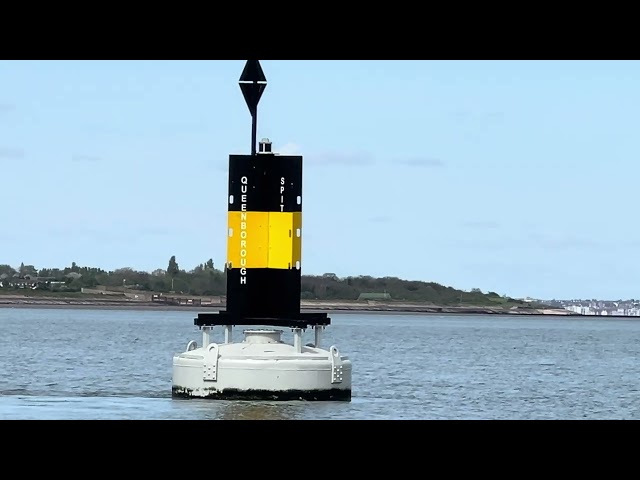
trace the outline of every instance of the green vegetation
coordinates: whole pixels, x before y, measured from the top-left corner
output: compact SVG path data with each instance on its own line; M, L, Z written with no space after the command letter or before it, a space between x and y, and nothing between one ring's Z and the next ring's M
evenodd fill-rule
M151 272L136 271L130 268L122 268L112 271L107 271L93 267L80 267L74 262L71 266L63 268L43 268L38 270L35 266L21 264L17 270L8 265L0 265L0 294L38 295L79 297L82 288L95 288L100 286L163 293L175 293L196 296L221 296L226 294L226 272L214 268L212 258L189 271L180 268L175 256L171 256L166 269L158 269ZM340 278L334 274L325 274L321 276L303 276L301 298L305 300L346 301L380 301L389 302L400 301L428 303L440 306L451 306L460 305L488 307L530 306L526 302L506 297L493 292L485 293L478 289L463 291L432 282L410 281L392 277L375 278L370 276Z

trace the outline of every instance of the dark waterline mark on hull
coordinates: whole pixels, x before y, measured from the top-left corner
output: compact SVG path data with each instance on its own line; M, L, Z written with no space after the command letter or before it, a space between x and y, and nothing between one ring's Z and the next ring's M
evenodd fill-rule
M191 389L173 386L172 389L172 397L176 399L228 400L241 401L336 401L351 402L351 390L338 389L322 390L290 390L284 391L250 390L226 389L222 391L213 391L205 396L194 396Z

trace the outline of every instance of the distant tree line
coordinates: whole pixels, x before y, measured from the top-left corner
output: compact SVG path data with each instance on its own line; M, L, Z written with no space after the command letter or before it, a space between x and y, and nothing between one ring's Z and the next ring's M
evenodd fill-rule
M18 288L21 279L30 278L32 288L66 292L79 292L83 288L94 288L99 286L118 287L162 293L177 293L198 296L217 296L226 294L226 275L224 271L215 269L212 258L190 270L181 269L175 256L171 256L165 269L157 269L151 272L139 271L129 268L120 268L109 272L97 267L78 266L75 262L64 268L46 268L38 269L34 266L21 264L17 270L8 265L0 265L0 292L7 293ZM334 274L329 273L319 276L303 275L301 298L319 300L348 300L385 299L389 301L407 301L432 303L436 305L465 305L486 306L525 305L525 302L500 295L494 292L484 293L477 288L467 292L433 282L411 281L393 277L382 277L360 276L341 278Z

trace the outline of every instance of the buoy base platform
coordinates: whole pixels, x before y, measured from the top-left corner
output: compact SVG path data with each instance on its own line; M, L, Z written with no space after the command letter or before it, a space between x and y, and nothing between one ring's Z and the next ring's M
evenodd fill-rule
M190 342L184 352L173 357L173 374L172 397L177 398L199 398L216 400L317 401L351 401L351 361L333 345L327 351L319 347L324 326L315 326L315 340L313 344L302 345L303 328L293 328L293 341L291 345L282 340L282 330L270 329L245 329L243 342L232 343L232 326L224 326L224 343L211 342L210 337L213 327L202 327L203 346L199 347L194 341Z

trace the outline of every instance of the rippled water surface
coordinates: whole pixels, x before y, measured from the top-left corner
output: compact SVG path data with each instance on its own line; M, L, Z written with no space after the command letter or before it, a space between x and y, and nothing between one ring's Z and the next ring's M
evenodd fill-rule
M172 354L183 351L189 340L202 341L193 323L194 312L31 309L0 308L0 419L639 419L639 388L640 320L494 317L336 314L325 334L323 345L335 344L354 361L352 403L312 403L223 402L171 399Z

